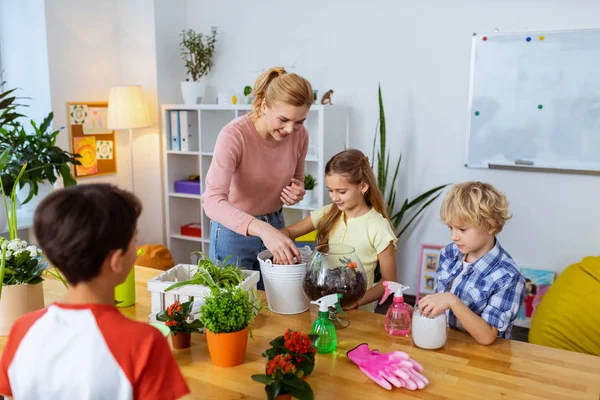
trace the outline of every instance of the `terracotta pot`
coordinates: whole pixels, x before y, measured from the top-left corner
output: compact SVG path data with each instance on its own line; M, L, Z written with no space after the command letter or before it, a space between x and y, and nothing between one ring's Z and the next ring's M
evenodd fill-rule
M4 336L8 335L11 327L17 319L26 313L44 308L44 300L43 287L42 283L32 285L28 284L14 285L3 285L0 302L0 336Z
M276 395L275 400L291 400L292 398L291 394L281 394L277 396Z
M189 348L191 345L191 333L187 333L179 332L176 334L171 333L172 344L174 349L182 349Z
M207 342L209 351L213 364L220 367L231 367L239 365L243 362L245 356L248 339L248 325L244 329L236 332L215 334L207 329L206 332Z

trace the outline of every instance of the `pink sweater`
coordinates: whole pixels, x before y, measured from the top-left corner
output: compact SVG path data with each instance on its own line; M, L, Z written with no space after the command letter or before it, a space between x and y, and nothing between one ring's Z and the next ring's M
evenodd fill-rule
M247 114L232 121L224 127L218 135L211 164L206 179L206 189L203 195L204 209L209 218L242 235L247 235L248 227L253 217L278 211L283 205L280 199L281 191L291 183L292 177L304 181L304 164L308 146L308 134L304 126L298 131L279 142L269 141L261 137Z

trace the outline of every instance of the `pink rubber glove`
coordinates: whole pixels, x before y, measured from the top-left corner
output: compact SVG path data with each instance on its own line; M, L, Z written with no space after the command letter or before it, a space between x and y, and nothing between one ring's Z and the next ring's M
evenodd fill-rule
M367 344L361 344L354 349L349 351L347 355L354 363L358 365L361 371L372 380L387 390L391 390L393 385L397 387L404 387L410 390L423 389L429 382L420 372L424 368L419 364L410 358L407 353L396 351L383 354L376 350L370 351Z

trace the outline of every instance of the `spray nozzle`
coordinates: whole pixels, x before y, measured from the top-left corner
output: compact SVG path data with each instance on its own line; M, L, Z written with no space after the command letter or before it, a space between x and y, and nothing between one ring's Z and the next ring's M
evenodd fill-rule
M394 293L394 297L402 297L405 290L409 289L409 287L403 285L396 282L388 281L384 281L383 284L385 291L383 296L379 304L381 304L385 302L391 293Z
M322 297L315 301L311 301L312 304L316 304L319 305L319 311L322 312L327 312L329 307L332 306L336 305L337 302L338 304L338 294L332 294Z

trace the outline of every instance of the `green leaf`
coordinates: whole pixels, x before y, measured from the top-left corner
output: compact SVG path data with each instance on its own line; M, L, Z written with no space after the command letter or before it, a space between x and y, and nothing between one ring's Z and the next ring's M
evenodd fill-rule
M75 180L71 174L71 169L66 163L62 163L59 167L60 174L63 179L64 186L67 187L77 185L77 181ZM80 161L79 164L80 166Z
M251 376L251 379L255 381L263 384L268 385L272 383L272 379L268 376L264 374L256 374Z
M434 201L441 195L441 192L434 197L422 206L418 212L414 215L400 232L397 236L401 236L416 218Z

